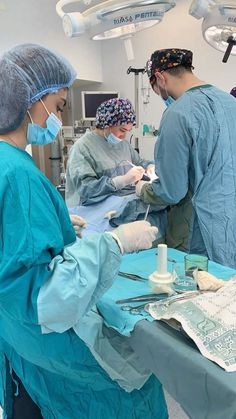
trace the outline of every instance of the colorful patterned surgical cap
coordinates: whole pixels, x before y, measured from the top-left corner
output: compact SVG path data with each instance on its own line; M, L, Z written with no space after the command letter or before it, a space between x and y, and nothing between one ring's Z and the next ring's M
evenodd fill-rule
M235 87L231 89L230 94L236 98L236 87Z
M150 79L155 71L163 72L167 70L181 65L186 68L193 68L192 63L193 53L189 50L174 48L170 49L164 49L155 51L151 56L146 65L146 71Z
M96 114L96 128L104 129L112 126L125 125L131 123L135 125L136 122L134 109L131 103L128 99L114 98L109 100L102 103L98 108Z

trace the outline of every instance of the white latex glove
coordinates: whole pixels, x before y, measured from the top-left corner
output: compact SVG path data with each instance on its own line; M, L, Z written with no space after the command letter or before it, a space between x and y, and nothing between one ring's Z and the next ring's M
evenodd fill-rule
M74 214L70 214L70 218L76 234L79 237L81 237L81 232L82 228L86 228L87 226L86 220L79 216Z
M127 185L132 184L137 182L141 179L145 172L144 168L140 166L133 166L124 176L124 177L127 183Z
M115 210L111 210L107 212L106 212L104 216L104 218L107 218L109 220L116 215L117 211Z
M117 176L112 179L115 185L118 190L124 188L124 187L135 183L139 181L142 177L145 172L144 168L140 166L135 166L131 168L125 175Z
M146 169L146 172L149 177L151 177L155 172L155 165L153 164L149 164Z
M155 172L155 165L153 164L151 164L147 166L146 171L147 175L149 176L151 181L155 180L156 178L157 180L157 176Z
M151 226L149 222L145 221L135 221L135 222L124 224L115 229L110 233L117 242L120 248L122 253L129 253L140 250L144 249L148 249L152 247L152 242L156 239L158 231L157 227Z
M140 180L136 185L136 191L135 191L137 196L139 197L141 194L141 190L143 186L143 185L148 184L150 183L148 181L144 181Z

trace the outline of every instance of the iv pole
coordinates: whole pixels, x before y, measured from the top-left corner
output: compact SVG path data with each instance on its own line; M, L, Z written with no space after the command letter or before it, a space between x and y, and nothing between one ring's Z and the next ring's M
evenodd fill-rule
M137 130L139 127L139 75L140 73L144 74L146 70L144 69L146 68L133 68L130 66L127 71L127 74L134 73L135 77L134 82L135 80L135 103L136 121L136 126L135 145L135 149L139 154L139 139L137 134Z

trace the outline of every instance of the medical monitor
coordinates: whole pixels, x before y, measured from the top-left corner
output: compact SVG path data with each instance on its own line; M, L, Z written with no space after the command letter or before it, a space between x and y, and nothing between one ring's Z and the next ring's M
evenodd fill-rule
M119 93L117 92L95 91L83 91L81 92L82 96L82 119L85 120L92 121L96 119L96 113L97 109L101 103L110 99L119 97Z

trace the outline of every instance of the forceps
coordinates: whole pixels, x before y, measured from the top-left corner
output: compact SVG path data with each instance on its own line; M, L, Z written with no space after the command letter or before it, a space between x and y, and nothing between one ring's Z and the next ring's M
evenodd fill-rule
M178 262L174 259L167 257L167 261L172 263L176 263ZM158 255L158 252L154 253L157 255Z
M197 290L195 291L187 291L182 294L172 296L165 299L161 301L157 301L158 306L162 306L167 307L172 303L184 300L190 299L203 293L203 291ZM150 304L150 301L149 302Z
M132 297L124 299L117 300L116 303L117 304L133 303L138 302L148 302L152 301L161 300L168 297L168 294L164 294L149 293L151 294L139 295L141 296Z
M145 282L147 281L147 278L142 277L136 274L124 272L119 271L118 274L120 276L133 280Z

